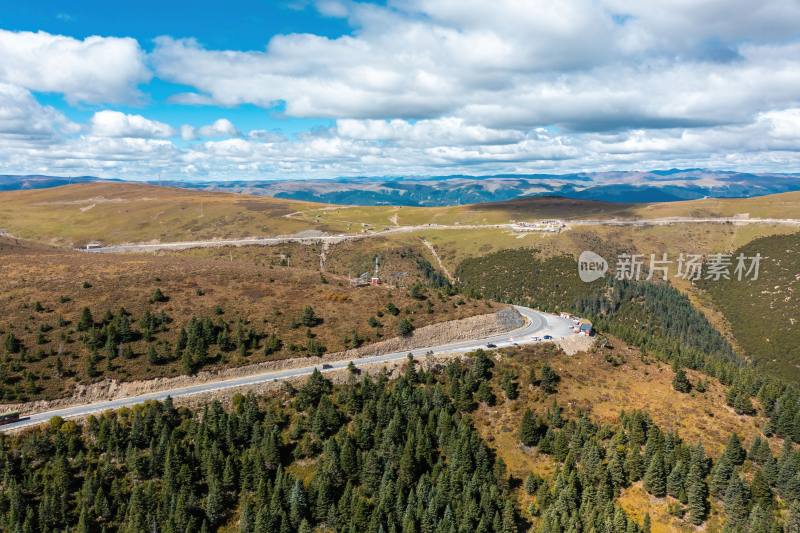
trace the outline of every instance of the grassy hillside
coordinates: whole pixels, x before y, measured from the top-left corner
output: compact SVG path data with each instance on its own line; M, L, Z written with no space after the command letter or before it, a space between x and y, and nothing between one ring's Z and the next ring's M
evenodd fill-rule
M746 215L755 218L800 218L800 191L746 199L706 199L689 201L648 204L627 204L589 201L552 197L525 198L510 201L459 206L425 208L393 206L370 207L329 206L305 210L298 218L356 231L368 224L371 229L381 229L397 225L440 224L500 224L512 221L557 218L566 220L575 219L638 218L689 217L701 218Z
M374 207L334 206L228 193L194 191L130 183L92 183L37 190L0 192L0 229L21 237L48 243L73 246L96 240L111 243L188 240L288 234L310 229L341 233L352 233L380 231L397 226L504 224L517 220L634 217L649 218L671 216L709 217L748 214L753 217L800 218L800 193L789 193L758 198L629 205L558 198L534 198L495 203L460 206L423 208L387 206ZM680 227L680 231L724 236L711 240L741 245L741 238L750 234L763 235L766 228L722 226L699 228ZM587 230L607 235L621 232L630 235L648 232L657 235L675 233L675 228L618 228L596 227ZM484 242L491 245L493 239L531 241L552 239L545 235L521 235L487 229ZM462 240L456 231L440 233L445 239ZM774 227L771 232L784 232L782 227ZM729 240L727 233L740 238ZM572 231L586 232L587 228Z
M5 402L67 395L77 383L88 383L105 377L126 380L171 376L188 372L185 354L190 351L190 370L209 369L336 351L398 335L398 322L407 317L417 328L438 321L492 312L487 303L448 296L446 290L439 290L426 264L410 251L383 254L387 276L396 269L406 272L404 288L370 287L352 289L347 279L332 273L318 273L318 258L309 248L263 249L213 250L206 253L168 254L157 256L86 254L32 245L19 245L0 239L0 399ZM415 281L427 284L425 299L410 298L408 289ZM303 322L303 307L311 305L318 319ZM182 328L189 334L188 350L179 348ZM92 323L81 326L83 308L91 310ZM204 340L202 346L192 346L193 326ZM385 308L390 301L400 310L395 316ZM153 298L156 288L165 296L165 302ZM273 334L279 343L268 350ZM367 323L371 316L378 322Z
M222 193L199 192L140 184L118 183L95 183L58 187L53 189L6 192L0 193L0 228L16 236L48 243L73 246L96 240L110 243L209 239L216 238L287 234L311 228L308 223L284 216L310 205L300 202Z
M788 192L777 194L748 198L720 199L709 198L698 200L649 204L638 206L635 210L636 215L647 218L656 218L674 216L699 217L718 216L725 217L748 214L751 218L800 218L800 192Z
M639 533L646 531L721 531L793 531L800 495L790 480L800 455L788 448L778 454L759 432L760 419L742 419L720 407L721 386L709 382L707 392L687 395L670 389L670 368L638 359L638 353L617 345L613 358L601 352L568 358L544 346L491 356L479 351L466 360L423 368L407 363L400 371L372 376L346 375L338 386L317 372L304 383L267 397L235 396L227 407L211 402L198 413L157 402L92 417L83 423L55 419L45 427L14 436L0 436L0 453L9 467L1 501L14 503L0 506L0 523L7 529L57 530L80 527L113 531L142 531L151 523L175 525L176 530L237 531L380 531L383 524L395 531L605 531ZM557 374L544 386L545 364ZM727 495L731 486L742 493L737 499ZM628 400L625 413L618 406Z
M569 256L541 258L535 250L518 249L504 251L464 261L456 273L466 294L479 295L501 301L519 303L551 311L572 311L593 319L597 327L621 336L628 342L668 358L675 356L698 368L702 366L704 357L710 355L730 361L739 361L729 345L700 312L693 307L688 299L666 283L616 281L612 278L602 278L591 283L584 283L578 276L574 258ZM600 250L601 255L614 255L613 250Z
M800 323L800 233L759 238L737 249L734 254L744 253L748 257L760 253L762 258L758 280L721 280L717 282L706 281L701 286L730 323L736 340L749 356L753 357L759 366L778 376L789 376L800 380L800 344L796 336Z

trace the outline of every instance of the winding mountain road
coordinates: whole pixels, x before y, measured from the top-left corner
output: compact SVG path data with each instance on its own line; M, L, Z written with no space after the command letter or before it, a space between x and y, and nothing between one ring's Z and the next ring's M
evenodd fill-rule
M42 424L54 417L70 418L81 417L108 410L131 406L153 400L164 400L168 397L178 398L277 381L310 375L315 368L323 372L329 372L346 368L350 362L342 360L328 363L256 374L207 382L199 384L111 400L73 406L27 415L23 413L23 417L17 422L0 427L0 431L5 432ZM387 354L364 357L352 361L357 367L403 360L411 353L415 357L420 357L430 352L440 355L456 355L487 347L489 343L499 348L522 344L539 343L539 338L548 335L558 339L573 335L571 322L558 316L541 312L521 306L514 306L525 319L525 325L505 333L483 338L463 341Z

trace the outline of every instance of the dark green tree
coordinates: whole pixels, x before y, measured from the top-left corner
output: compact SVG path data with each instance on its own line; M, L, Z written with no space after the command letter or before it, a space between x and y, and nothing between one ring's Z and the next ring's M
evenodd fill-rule
M690 392L692 387L685 372L683 368L679 368L675 373L672 383L673 389L679 392L686 393Z
M664 466L664 462L662 454L659 449L653 456L646 471L644 479L644 486L646 490L658 498L666 496L666 476Z

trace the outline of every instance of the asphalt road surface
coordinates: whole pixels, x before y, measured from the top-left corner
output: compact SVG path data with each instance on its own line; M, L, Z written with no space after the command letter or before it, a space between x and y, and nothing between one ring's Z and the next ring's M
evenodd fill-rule
M17 422L0 427L3 432L42 424L56 416L64 418L80 417L108 410L131 406L151 400L163 400L168 397L177 398L269 382L310 375L316 367L322 372L329 372L347 367L350 361L344 360L311 366L274 371L226 379L117 399L73 406L29 415L22 413L22 418ZM354 359L353 363L358 367L371 364L404 360L410 352L414 357L424 356L428 351L440 355L466 353L492 344L499 348L522 344L543 342L542 338L547 335L557 339L573 335L571 321L552 314L542 313L526 307L514 306L526 319L526 325L506 333L488 337L405 351Z

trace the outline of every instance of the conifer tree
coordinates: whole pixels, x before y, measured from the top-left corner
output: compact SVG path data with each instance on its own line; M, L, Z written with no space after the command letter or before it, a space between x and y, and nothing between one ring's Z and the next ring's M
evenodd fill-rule
M697 460L693 460L686 477L686 483L688 514L689 522L695 525L699 525L704 522L708 512L708 504L707 499L708 495L708 491L702 471L702 467Z
M536 417L534 413L530 409L526 409L522 418L519 431L519 438L523 445L528 446L534 446L538 443L540 436L540 432Z
M664 468L664 463L662 454L659 449L653 456L645 474L644 481L644 486L647 491L657 497L664 497L666 494L666 476Z
M691 384L689 381L685 371L680 367L675 373L672 383L673 389L679 392L686 393L691 392Z
M737 473L735 473L728 484L726 493L724 499L724 506L727 520L726 523L726 531L738 532L744 529L749 515L749 496L747 488Z
M649 513L645 513L644 519L643 521L642 532L645 533L651 533L651 519Z
M90 330L95 325L94 319L90 310L88 307L84 307L81 312L81 314L77 324L77 330L83 332Z
M561 378L558 375L546 362L541 369L541 377L539 383L540 388L547 394L554 394L557 390L557 385Z

